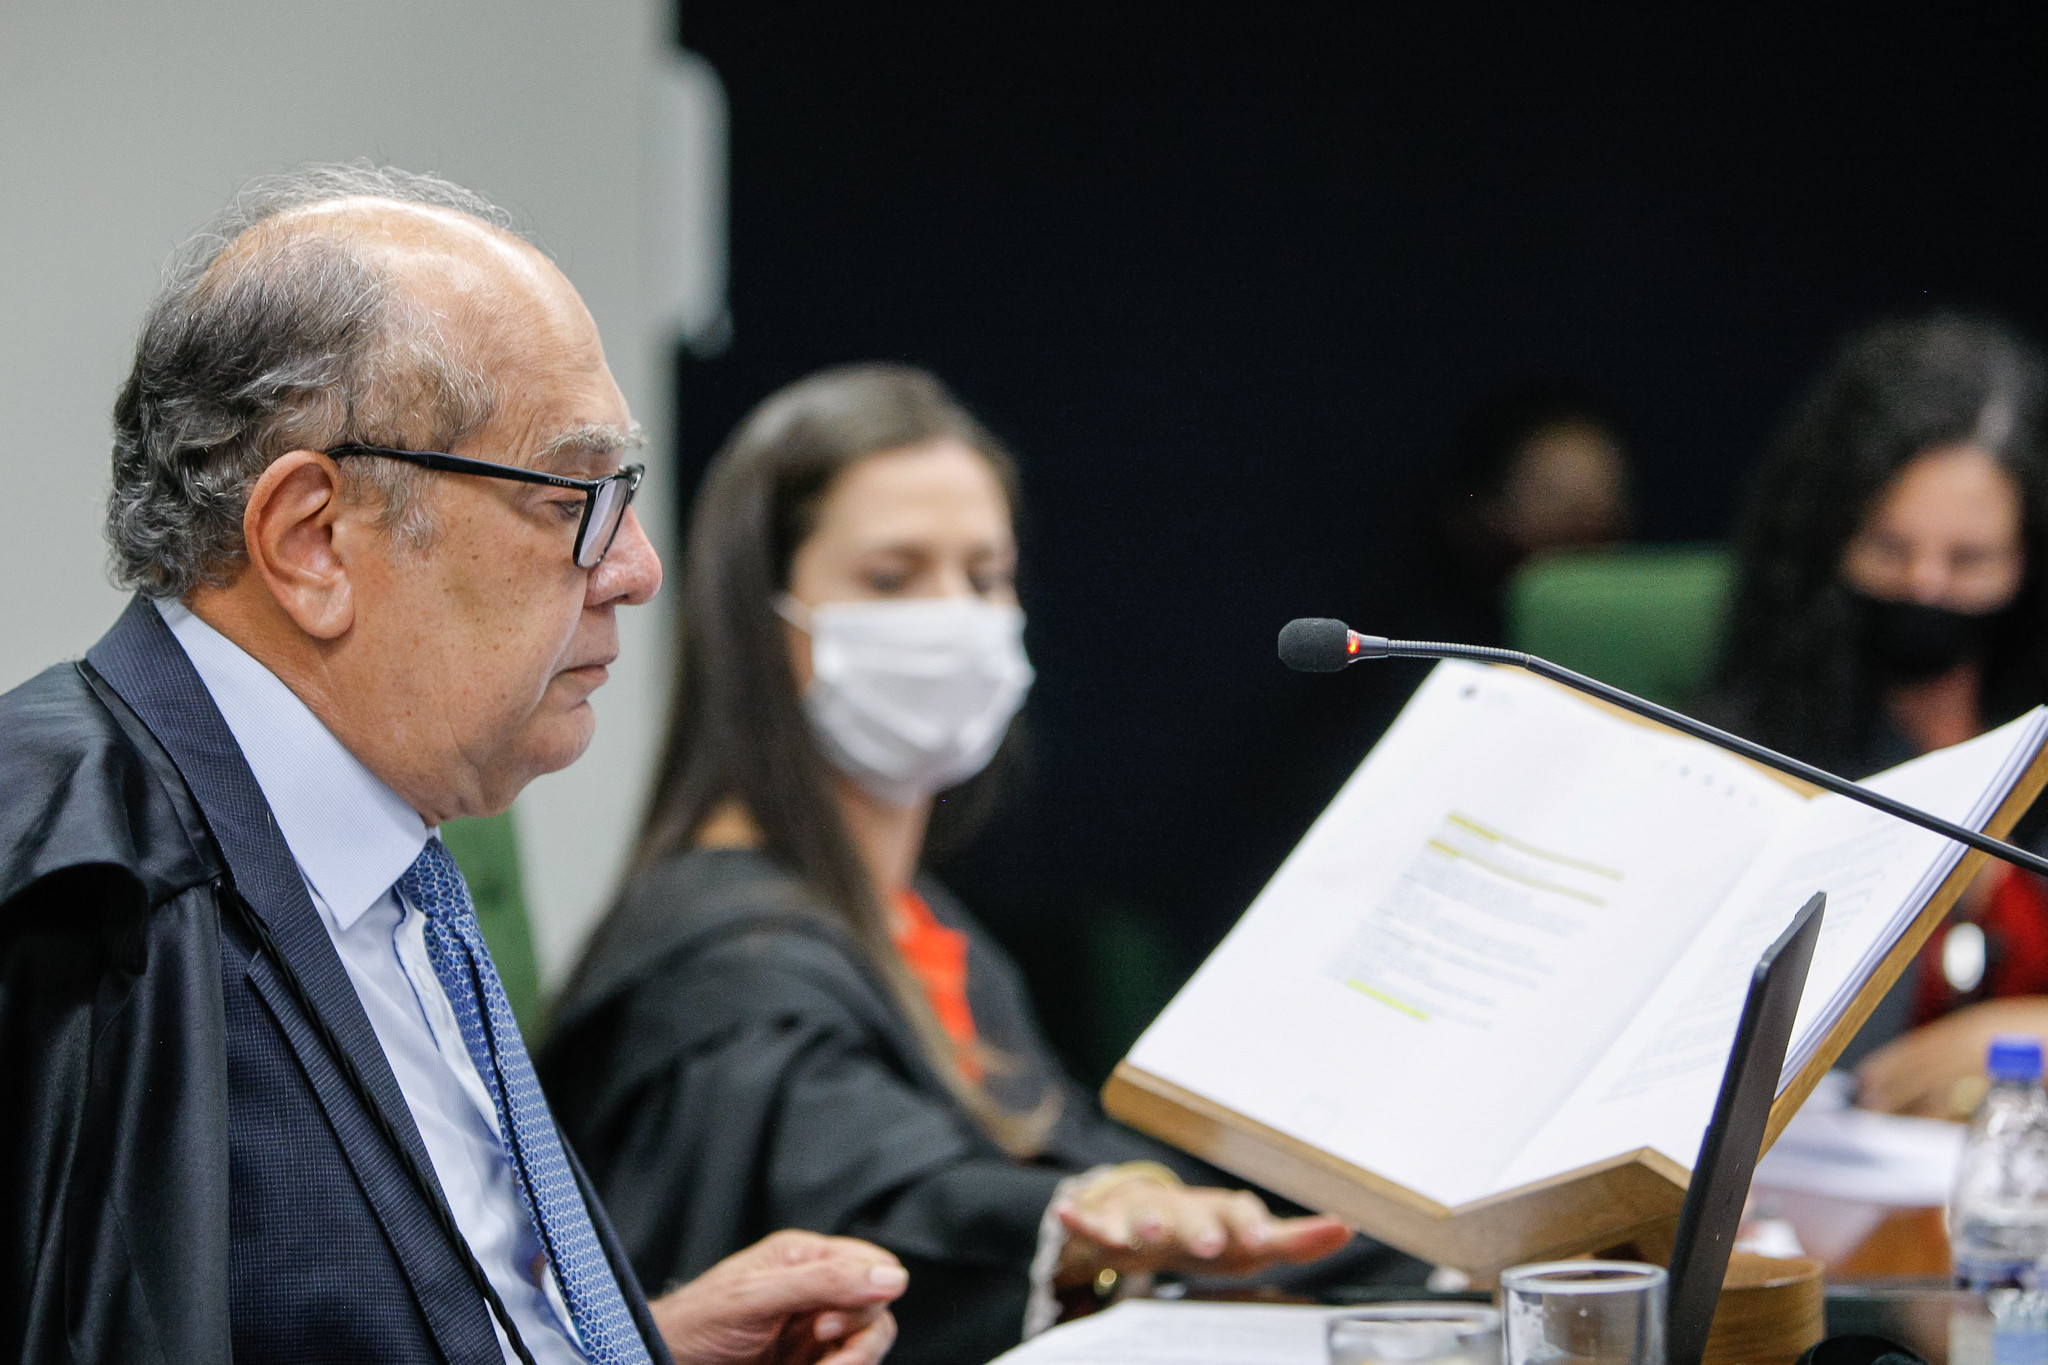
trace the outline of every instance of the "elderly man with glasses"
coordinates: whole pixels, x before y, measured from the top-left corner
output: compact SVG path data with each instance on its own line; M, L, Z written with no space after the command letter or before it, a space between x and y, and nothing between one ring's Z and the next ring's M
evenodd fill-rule
M444 819L503 810L528 781L578 758L594 729L589 700L617 651L616 611L653 597L662 569L630 506L642 471L619 457L640 442L588 314L568 281L487 202L445 181L362 165L312 168L253 186L182 254L148 316L117 408L108 529L115 574L138 595L85 660L54 667L0 699L0 1192L0 1355L31 1361L664 1361L875 1361L887 1347L904 1272L884 1251L850 1240L781 1233L648 1304L541 1095L457 868L434 832Z

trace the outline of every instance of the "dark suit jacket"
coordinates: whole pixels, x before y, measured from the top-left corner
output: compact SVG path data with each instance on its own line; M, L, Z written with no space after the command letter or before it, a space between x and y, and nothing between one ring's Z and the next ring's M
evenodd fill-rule
M198 676L152 605L139 597L83 662L56 666L0 698L0 1095L0 1356L31 1361L449 1361L494 1365L503 1360L484 1300L435 1208L441 1193L407 1105L253 776ZM655 1360L667 1360L626 1261L587 1185L594 1220Z

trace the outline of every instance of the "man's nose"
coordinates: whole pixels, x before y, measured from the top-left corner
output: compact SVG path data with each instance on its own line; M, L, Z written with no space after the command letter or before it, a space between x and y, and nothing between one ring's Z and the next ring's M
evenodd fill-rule
M634 510L629 508L607 554L589 575L586 605L595 606L645 604L659 591L663 578L663 567Z

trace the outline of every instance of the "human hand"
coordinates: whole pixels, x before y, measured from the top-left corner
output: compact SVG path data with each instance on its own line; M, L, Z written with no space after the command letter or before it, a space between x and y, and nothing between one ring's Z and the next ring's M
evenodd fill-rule
M2013 997L1971 1005L1905 1034L1869 1056L1857 1069L1858 1106L1883 1112L1942 1118L1966 1118L1982 1095L1987 1051L1992 1036L2002 1033L2048 1035L2048 997Z
M1344 1224L1330 1217L1275 1218L1257 1197L1247 1192L1183 1186L1142 1165L1114 1169L1057 1206L1055 1211L1069 1236L1054 1277L1063 1288L1085 1282L1104 1269L1125 1273L1165 1270L1224 1275L1247 1274L1279 1261L1298 1263L1318 1259L1343 1247L1352 1234Z
M877 1365L895 1338L895 1324L886 1307L907 1286L907 1273L889 1252L859 1240L782 1230L731 1256L650 1304L656 1325L678 1365Z

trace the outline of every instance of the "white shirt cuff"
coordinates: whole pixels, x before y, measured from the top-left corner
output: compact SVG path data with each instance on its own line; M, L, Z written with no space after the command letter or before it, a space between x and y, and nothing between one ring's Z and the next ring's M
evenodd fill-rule
M1061 1181L1041 1216L1036 1250L1029 1269L1029 1289L1021 1339L1028 1340L1058 1323L1061 1309L1054 1291L1053 1279L1069 1236L1055 1211L1062 1203L1076 1196L1081 1189L1113 1168L1109 1165L1101 1165Z

